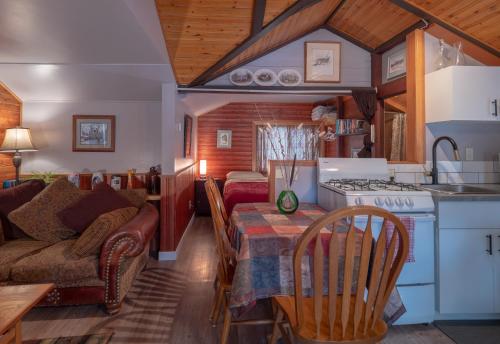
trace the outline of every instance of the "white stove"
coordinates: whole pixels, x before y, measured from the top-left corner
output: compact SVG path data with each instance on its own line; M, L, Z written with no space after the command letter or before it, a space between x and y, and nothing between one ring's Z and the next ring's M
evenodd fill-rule
M354 159L320 158L318 172L318 203L328 210L347 206L362 205L376 206L397 213L434 212L434 205L431 192L418 189L415 185L390 181L386 159Z
M413 217L415 221L413 253L415 257L415 262L405 264L397 282L398 289L407 311L395 324L405 324L428 323L433 322L435 313L434 240L434 203L430 192L421 190L414 185L394 182L390 180L388 165L386 159L360 159L320 158L318 162L318 204L326 210L331 211L348 206L361 205L370 205L386 209L401 217L406 216ZM373 234L377 237L381 229L381 223L376 217L373 221ZM356 225L363 229L366 224L366 219L356 219Z

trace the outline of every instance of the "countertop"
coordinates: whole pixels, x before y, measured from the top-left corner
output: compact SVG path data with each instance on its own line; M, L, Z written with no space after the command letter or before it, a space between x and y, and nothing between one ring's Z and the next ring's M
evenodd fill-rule
M436 191L430 191L433 197L437 201L500 201L500 184L469 184L479 187L488 189L493 191L496 193L486 194L451 194L446 192Z

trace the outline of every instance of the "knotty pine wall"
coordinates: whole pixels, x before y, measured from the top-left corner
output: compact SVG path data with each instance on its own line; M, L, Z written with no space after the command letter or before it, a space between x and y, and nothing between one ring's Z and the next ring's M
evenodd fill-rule
M21 111L22 103L4 87L0 84L0 146L3 141L5 133L5 129L19 125L21 120ZM12 154L0 154L0 189L2 186L1 182L6 179L11 179L15 177L15 170L12 164Z
M252 162L253 122L275 120L310 121L313 104L305 103L230 103L226 105L211 111L198 117L198 160L207 159L207 173L212 176L224 178L229 171L252 171ZM216 138L218 129L232 129L232 149L217 149Z

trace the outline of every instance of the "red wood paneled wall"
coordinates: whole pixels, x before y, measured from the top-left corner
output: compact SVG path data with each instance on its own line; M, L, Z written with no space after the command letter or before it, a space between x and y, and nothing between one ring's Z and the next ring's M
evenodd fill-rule
M289 120L310 121L313 104L273 103L231 103L202 115L198 119L198 160L207 159L207 173L215 177L224 177L230 171L252 171L252 146L253 122L275 120ZM216 142L216 134L218 129L232 129L232 149L217 149Z
M5 88L4 88L0 82L0 146L3 141L5 133L5 129L19 125L21 120L21 111L22 103ZM1 182L6 179L11 179L15 177L15 170L12 164L12 154L0 154L0 188L2 187Z

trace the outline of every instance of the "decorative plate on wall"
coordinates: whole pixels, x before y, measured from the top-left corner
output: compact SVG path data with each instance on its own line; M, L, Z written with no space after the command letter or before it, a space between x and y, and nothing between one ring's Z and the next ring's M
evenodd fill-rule
M262 86L270 86L274 85L277 81L277 76L275 72L269 69L258 69L254 74L254 82L259 85Z
M235 70L231 72L229 78L232 84L236 85L237 86L249 86L253 81L253 75L251 71L247 69L241 68Z
M283 86L296 86L301 83L302 79L302 77L300 73L296 70L292 69L285 69L281 71L280 71L278 75L278 82Z

